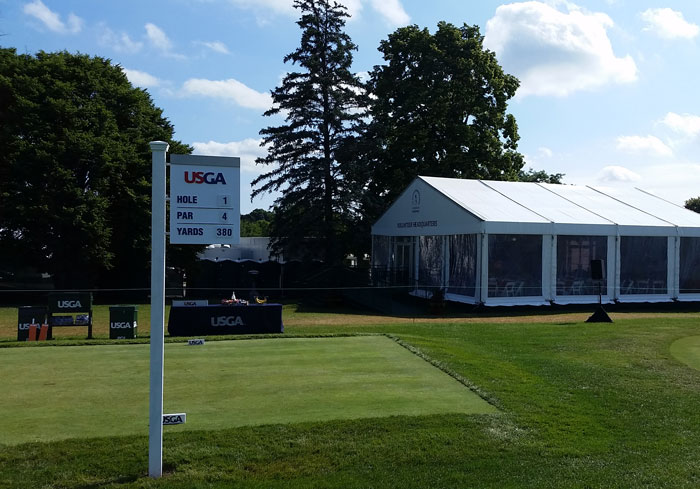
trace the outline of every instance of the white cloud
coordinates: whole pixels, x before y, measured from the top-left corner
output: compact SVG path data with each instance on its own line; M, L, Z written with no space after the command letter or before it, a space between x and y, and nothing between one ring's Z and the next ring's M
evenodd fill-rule
M606 166L598 174L596 178L599 182L604 182L608 183L615 182L627 183L640 181L642 177L633 171L621 166Z
M282 14L293 15L295 11L292 0L230 0L230 2L240 7L253 10L268 11L277 14Z
M370 75L368 71L361 71L354 74L360 79L361 82L366 83L371 79Z
M347 12L350 16L349 20L355 20L359 18L363 9L363 1L367 0L342 0L338 2L347 7ZM298 11L295 11L295 15L298 15ZM392 0L386 0L391 2Z
M132 40L125 32L118 33L114 32L103 23L98 26L100 30L98 37L98 41L101 46L109 47L120 53L128 53L132 54L140 51L143 46L142 42Z
M410 23L410 17L404 9L399 0L369 0L374 10L380 14L391 26L404 26Z
M228 47L223 42L219 41L214 41L210 42L201 42L197 43L200 44L215 52L222 54L230 54Z
M164 31L157 26L151 23L147 23L145 26L146 31L146 35L151 44L160 50L166 52L170 51L172 48L172 43Z
M188 79L183 86L183 95L189 96L196 95L230 100L242 107L254 109L267 110L272 106L272 99L270 94L259 92L234 79L220 80L194 79Z
M673 152L671 148L658 138L649 134L648 136L622 136L617 138L616 146L618 150L630 153L643 153L650 154L654 156L660 156L665 157L672 156Z
M696 24L691 23L685 20L682 13L668 8L650 8L640 14L642 18L647 24L644 30L652 32L658 36L665 39L676 39L678 38L691 39L697 36L700 32L700 27Z
M660 122L675 132L689 138L700 136L700 116L689 114L680 114L669 112Z
M154 76L148 73L136 70L122 68L128 79L133 85L144 88L150 88L157 87L161 85L161 81Z
M390 26L402 26L410 23L410 18L406 12L400 0L341 0L338 2L345 6L350 17L350 21L359 19L364 5L369 3L373 10L379 14ZM266 23L271 15L283 15L293 17L298 17L299 13L293 6L293 0L230 0L230 2L242 8L254 11L258 17L258 22Z
M157 49L164 56L179 59L183 59L186 57L173 51L173 43L162 29L152 23L145 24L146 36L151 46Z
M538 147L535 152L530 154L526 153L523 155L525 159L526 165L522 170L535 170L537 171L542 170L542 166L550 165L550 163L543 160L550 160L554 154L550 148L544 147Z
M654 164L650 164L642 158L634 158L623 164L607 166L592 174L587 171L567 173L566 182L570 184L599 186L604 185L612 187L637 187L682 206L686 199L700 196L700 163L693 161L666 160ZM580 168L590 168L590 166L580 164Z
M298 17L298 11L293 6L293 0L229 0L234 4L242 8L257 11L261 13L265 12L269 13L286 15L294 17ZM367 0L341 0L338 2L346 7L351 17L357 15L362 8L362 2ZM387 0L391 3L398 2L398 0Z
M205 142L193 142L194 154L218 156L235 156L241 158L241 171L258 174L266 171L265 167L256 165L254 160L258 157L262 157L266 156L267 152L264 147L260 146L262 139L247 138L241 141L222 143L213 141Z
M542 147L538 148L538 154L540 157L547 158L551 158L553 155L553 151L549 148L545 147Z
M62 21L60 15L52 11L40 0L34 0L33 2L25 4L23 8L24 13L33 17L40 21L45 27L54 32L62 34L77 34L82 30L83 24L83 19L73 14L69 14L66 22Z
M631 56L616 57L606 31L614 25L612 19L605 14L588 12L569 2L556 1L549 4L538 1L528 1L498 6L494 17L487 22L484 44L486 48L494 51L505 70L517 76L522 82L517 96L538 95L566 96L576 91L593 89L609 84L631 83L637 79L637 67ZM566 12L556 9L560 5L565 8Z

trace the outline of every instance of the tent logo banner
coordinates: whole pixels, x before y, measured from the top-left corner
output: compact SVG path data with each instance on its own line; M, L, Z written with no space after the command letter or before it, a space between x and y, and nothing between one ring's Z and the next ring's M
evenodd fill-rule
M416 213L420 212L420 206L421 198L420 191L417 189L413 191L413 192L411 200L412 208L412 213Z

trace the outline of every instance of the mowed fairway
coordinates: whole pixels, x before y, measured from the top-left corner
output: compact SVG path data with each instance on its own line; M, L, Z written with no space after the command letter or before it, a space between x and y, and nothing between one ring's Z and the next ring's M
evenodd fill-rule
M454 379L385 336L359 336L332 338L299 338L232 341L210 341L201 346L189 346L184 343L166 344L164 411L169 412L187 412L187 424L175 427L165 427L166 431L218 429L249 425L408 415L422 415L446 413L493 413L497 410ZM0 366L0 443L8 444L82 437L147 434L148 392L148 345L95 346L4 349Z

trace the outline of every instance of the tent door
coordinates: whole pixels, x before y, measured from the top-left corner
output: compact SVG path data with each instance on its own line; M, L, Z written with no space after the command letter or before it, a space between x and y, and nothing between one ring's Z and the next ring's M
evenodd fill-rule
M409 237L410 238L398 238L396 246L396 269L397 273L396 282L403 285L410 285L414 277L414 248L413 239Z

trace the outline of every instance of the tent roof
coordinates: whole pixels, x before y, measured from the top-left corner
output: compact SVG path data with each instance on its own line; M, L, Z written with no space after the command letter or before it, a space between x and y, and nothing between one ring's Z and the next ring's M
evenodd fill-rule
M456 179L435 177L418 177L484 221L531 222L545 222L575 224L610 224L644 226L700 226L700 214L690 211L644 191L634 188L597 188L586 186Z
M406 191L426 185L482 223L482 229L487 232L498 232L508 225L515 225L522 230L525 224L542 231L543 226L553 226L557 233L569 231L580 226L591 232L602 232L605 228L609 234L616 227L621 227L620 232L628 231L634 234L644 234L648 231L655 235L674 235L677 229L693 230L682 235L700 235L700 214L696 213L639 189L633 188L613 188L520 182L489 181L420 176L416 179ZM393 217L394 211L386 214L376 224L380 224L385 217ZM400 201L406 197L402 196L393 206L401 206Z

